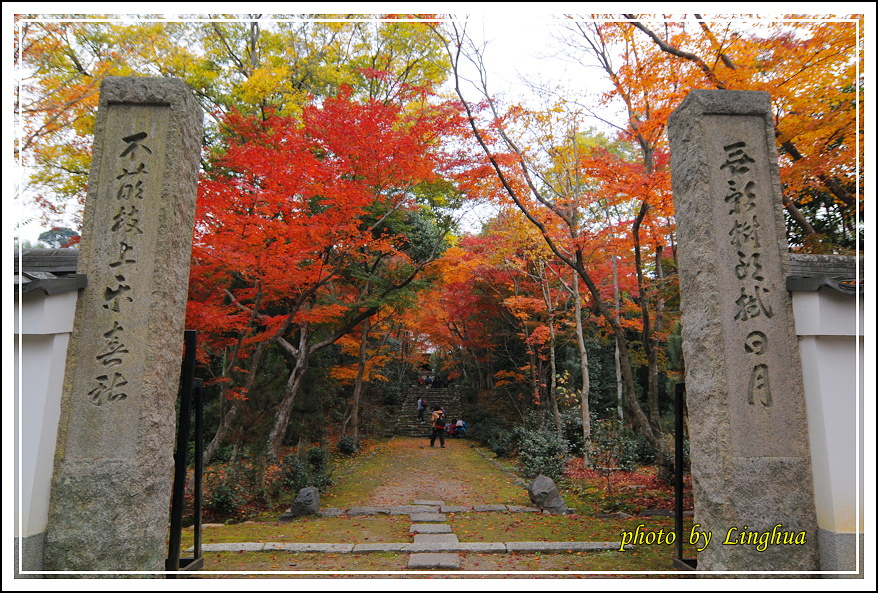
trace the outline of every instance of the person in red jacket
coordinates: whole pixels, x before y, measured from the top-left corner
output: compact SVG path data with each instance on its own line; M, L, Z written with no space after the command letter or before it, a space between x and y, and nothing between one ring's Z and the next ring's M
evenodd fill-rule
M433 407L433 411L431 417L431 422L432 430L430 440L430 447L434 447L435 441L438 435L441 448L445 447L444 443L445 427L446 422L445 413L438 405Z

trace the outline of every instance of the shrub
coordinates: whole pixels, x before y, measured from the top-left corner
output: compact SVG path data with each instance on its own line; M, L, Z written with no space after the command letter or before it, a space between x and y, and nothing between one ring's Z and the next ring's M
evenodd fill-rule
M247 492L249 481L243 470L234 464L226 467L210 468L205 471L203 478L203 506L209 517L217 518L224 521L235 518L247 502Z
M331 484L331 475L329 471L328 456L325 450L319 447L311 447L303 460L294 454L287 455L279 466L275 466L268 480L268 490L273 498L282 497L290 493L298 493L302 488L313 486L323 491Z
M346 455L354 455L360 450L360 443L359 438L352 435L344 435L339 439L338 446L339 452Z
M607 489L611 490L610 474L614 471L621 470L631 470L636 466L637 456L637 447L636 440L626 432L618 419L614 418L601 420L593 416L591 424L592 448L590 459L593 467L601 473L607 481Z
M484 431L480 431L481 441L488 446L497 457L504 457L511 456L515 450L515 440L513 435L509 431L493 426Z
M328 451L324 448L315 446L309 449L307 453L307 458L308 462L315 471L319 471L321 472L327 468L329 457Z
M309 485L311 471L308 464L294 454L290 454L285 457L281 465L281 471L279 477L280 485L287 489L295 492Z
M469 415L467 436L475 439L486 446L498 457L504 457L512 455L515 450L515 441L511 431L506 428L503 420L497 416L477 408Z
M561 479L567 462L569 446L566 440L552 429L530 430L519 427L514 431L518 445L518 451L521 463L526 477L532 478L541 473L555 480Z
M581 416L581 409L579 405L563 410L561 414L562 422L564 429L564 438L568 441L569 453L577 456L582 455L584 444L583 432Z
M632 442L631 449L631 456L633 462L639 465L650 465L655 461L656 455L655 449L641 432L637 434L628 436Z

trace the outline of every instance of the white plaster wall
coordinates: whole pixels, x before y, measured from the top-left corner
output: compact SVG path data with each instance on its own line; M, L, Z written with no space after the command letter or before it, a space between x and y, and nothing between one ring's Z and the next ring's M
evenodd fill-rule
M74 316L77 291L46 297L42 295L29 295L21 305L21 328L18 321L19 303L15 307L15 372L17 427L21 428L16 437L16 460L21 460L20 471L16 473L16 494L20 496L20 513L16 513L15 534L26 537L44 532L47 526L49 496L60 411L60 404L67 349ZM18 334L22 337L19 345Z
M858 468L857 450L861 459L864 452L856 439L858 402L863 400L862 382L857 388L857 362L862 372L864 360L862 331L863 305L859 305L859 323L857 298L827 289L816 292L793 292L793 305L802 363L818 526L837 533L854 533L863 531L863 501L857 504L856 489Z
M15 333L24 335L33 334L49 334L68 333L72 332L73 317L78 294L78 291L71 291L55 295L47 296L42 293L25 295L20 303L23 331L19 332L19 302L15 303Z
M862 336L864 332L863 299L861 298L858 307L856 297L852 295L845 295L831 289L825 288L818 291L801 291L793 292L793 307L797 334L801 336L810 335L814 336L827 335ZM859 319L856 315L859 307Z

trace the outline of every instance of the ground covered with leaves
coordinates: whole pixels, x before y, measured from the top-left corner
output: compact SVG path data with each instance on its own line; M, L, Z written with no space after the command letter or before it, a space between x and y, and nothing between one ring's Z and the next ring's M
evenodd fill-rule
M613 471L608 475L595 469L585 468L581 457L570 460L564 473L565 484L571 492L577 492L585 505L586 500L608 512L620 511L636 514L646 511L673 511L675 502L673 485L658 478L658 468L654 466L642 466L630 471ZM693 510L693 504L690 475L684 475L683 510Z
M446 448L430 447L425 439L396 438L371 444L362 455L342 459L334 473L333 483L321 496L321 508L407 505L418 499L442 500L449 505L502 504L526 506L531 504L522 480L514 474L514 462L495 460L490 453L468 440L446 440ZM673 508L672 488L657 479L655 468L647 467L628 472L613 472L609 489L605 478L573 459L559 484L564 498L575 513L565 516L503 512L448 513L446 519L461 542L569 541L620 541L621 533L637 529L668 533L674 529L672 516L630 516L638 510L664 510ZM639 546L632 551L572 552L557 554L460 554L462 576L488 578L583 578L610 575L625 577L681 576L671 570L673 546L656 544ZM203 577L382 577L419 576L407 570L408 553L335 554L268 552L206 552ZM389 515L354 517L306 517L284 524L264 512L253 521L208 527L203 530L203 543L267 542L346 543L411 542L409 516ZM429 575L456 578L456 574L430 570ZM192 544L191 529L184 534L184 547ZM625 508L631 513L608 511ZM692 528L690 518L683 529ZM289 492L289 503L296 494Z

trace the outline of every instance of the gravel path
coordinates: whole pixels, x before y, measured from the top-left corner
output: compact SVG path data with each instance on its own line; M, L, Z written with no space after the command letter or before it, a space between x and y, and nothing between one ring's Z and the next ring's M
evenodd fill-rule
M514 483L516 479L482 456L477 455L470 442L462 439L446 439L446 448L440 448L438 441L432 449L427 439L396 438L384 445L379 453L391 456L386 461L387 473L370 494L368 506L393 506L410 505L414 499L443 500L450 504L488 504L505 502L496 498L499 493L485 487L486 472L507 483ZM527 504L526 494L522 492L520 504ZM474 464L473 456L479 461ZM490 469L485 469L486 461Z

